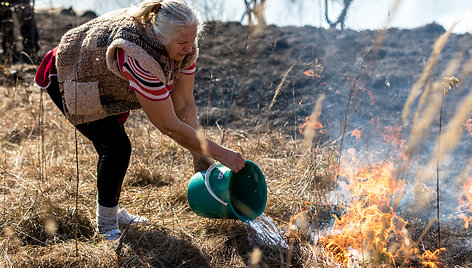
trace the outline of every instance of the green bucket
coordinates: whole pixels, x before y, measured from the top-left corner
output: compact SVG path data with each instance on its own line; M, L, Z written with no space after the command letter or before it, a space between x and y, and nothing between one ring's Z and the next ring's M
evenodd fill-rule
M192 176L187 189L187 196L190 207L197 214L203 217L211 218L230 219L238 219L247 222L253 220L264 212L267 199L267 188L265 178L262 172L256 164L246 159L245 167L237 173L233 173L229 168L220 164L215 164L205 171L198 172Z

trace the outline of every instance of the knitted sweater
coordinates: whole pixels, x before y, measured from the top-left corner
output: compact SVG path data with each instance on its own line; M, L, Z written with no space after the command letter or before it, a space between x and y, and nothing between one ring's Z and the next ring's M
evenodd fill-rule
M119 70L115 53L117 48L122 48L161 81L168 82L172 74L170 60L164 47L159 41L150 22L140 23L131 16L130 7L111 12L101 16L67 32L62 38L56 54L56 66L60 90L63 98L64 108L67 119L74 125L98 120L114 114L118 114L141 107L134 93L129 87L129 82ZM181 70L192 65L198 55L198 48L194 45L193 52L189 54L181 61L174 61L174 77L178 77Z

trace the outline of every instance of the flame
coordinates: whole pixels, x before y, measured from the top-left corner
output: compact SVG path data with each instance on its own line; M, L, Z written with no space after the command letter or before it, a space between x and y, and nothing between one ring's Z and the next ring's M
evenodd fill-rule
M370 97L371 105L375 105L375 98L373 94L370 90L363 86L359 86L358 89L358 90L362 92L366 92L369 96Z
M458 209L461 214L458 216L464 220L464 227L467 229L472 221L472 216L467 216L466 213L467 211L467 214L472 214L472 177L467 181L466 181L462 187L462 191L459 197L458 198L459 205Z
M351 136L356 138L356 140L358 140L362 134L362 130L356 129L352 131Z
M303 134L304 130L306 127L310 127L314 129L314 130L318 130L321 132L319 133L324 133L323 128L323 127L322 123L318 121L312 122L311 120L312 116L307 116L306 119L305 123L304 123L299 126L299 130L300 134Z
M301 105L303 101L303 100L302 98L299 102L299 105Z
M348 252L343 249L338 245L331 241L326 241L320 240L320 244L324 244L323 248L330 253L332 258L338 263L343 264L344 268L348 265L349 261L349 252Z
M438 255L442 252L446 250L445 248L442 248L438 249L433 252L426 250L422 255L422 263L424 266L425 267L433 268L442 267L441 264L438 259Z
M467 129L468 134L471 135L472 135L472 118L470 119L468 119L464 125Z
M311 202L307 201L305 201L303 207L299 213L298 213L292 217L290 219L286 233L287 238L292 242L295 240L301 241L301 240L302 229L304 229L308 227L306 216L306 215L309 211L309 209Z
M375 105L375 98L373 94L370 90L367 90L367 94L368 94L371 100L371 105Z
M381 141L385 143L393 145L394 147L395 152L399 152L401 157L404 159L408 159L407 152L408 147L406 144L406 140L401 138L401 136L403 129L402 127L395 123L394 122L394 126L390 127L384 127L384 130L383 135Z
M392 127L384 127L384 131L383 133L382 140L386 143L394 145L400 145L404 143L404 140L400 138L399 138L403 130L401 127L396 124Z
M343 185L350 193L351 199L347 206L346 212L340 217L333 215L335 221L333 227L325 232L318 242L324 249L330 252L334 260L345 267L355 266L354 261L358 260L365 261L377 259L382 260L388 260L393 267L397 267L396 261L401 258L405 259L404 264L410 263L405 257L414 257L419 258L423 266L434 268L441 266L438 255L446 249L442 248L432 252L427 250L420 254L420 250L415 246L408 234L406 227L408 222L398 215L392 206L394 202L393 197L404 189L403 181L395 179L394 175L396 171L395 163L385 160L370 165L364 164L356 156L355 149L349 149L339 173L340 177L339 181L347 180ZM472 201L472 179L471 177L470 196Z
M392 196L403 189L403 182L395 180L393 175L394 169L394 164L386 161L382 163L377 163L367 167L354 168L349 164L340 170L340 175L348 181L345 186L350 191L353 198L346 213L339 218L334 215L335 221L333 228L327 234L324 238L340 247L346 251L353 252L361 252L362 254L379 253L385 256L394 263L394 259L397 252L392 251L392 243L408 244L408 237L405 236L407 222L398 216L390 205L392 201ZM355 151L352 148L349 152L353 158L352 163L357 161L353 155Z
M353 83L353 87L354 86L356 87L354 88L361 92L366 92L369 96L370 97L371 105L375 105L375 98L373 94L369 89L365 87L366 81L362 80L361 80L358 78L350 76L346 74L343 74L344 78L347 82Z
M333 88L326 82L322 82L319 84L324 85L325 85L329 88L327 89L333 90Z
M376 125L379 126L380 124L380 119L381 118L377 117L375 123L376 121Z
M313 70L310 69L310 70L305 71L304 74L308 76L313 77L320 78L320 75Z

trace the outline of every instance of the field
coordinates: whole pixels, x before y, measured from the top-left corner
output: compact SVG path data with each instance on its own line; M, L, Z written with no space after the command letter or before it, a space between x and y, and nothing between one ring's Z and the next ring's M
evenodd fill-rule
M186 200L186 187L193 172L190 155L173 141L161 134L145 120L140 112L134 113L127 123L129 136L133 144L133 155L121 199L121 205L129 211L149 217L150 225L128 228L119 243L104 242L95 231L95 164L97 159L92 145L79 134L76 142L74 129L36 87L19 85L13 93L2 86L2 111L11 111L2 117L2 213L1 224L4 231L2 237L2 266L29 267L61 267L65 266L88 267L132 266L183 267L201 266L232 267L245 266L249 261L252 246L251 233L244 223L233 220L210 220L195 215L190 209ZM328 164L328 157L317 163L302 162L297 168L302 153L294 141L278 133L269 134L262 137L239 130L227 130L224 136L216 129L208 128L204 133L233 149L243 148L246 157L260 164L270 186L266 214L271 217L284 232L290 218L301 209L301 200L321 199L320 191L313 191L316 185L326 183L316 181L314 176L320 179L328 177L321 163ZM271 266L278 263L283 264L287 253L280 249L268 247L261 262ZM76 144L78 153L79 179L76 168ZM294 263L301 262L301 255L292 257ZM308 179L298 180L310 168L314 169L304 176ZM79 196L76 196L77 179ZM303 186L309 189L302 193Z
M92 145L71 126L48 98L32 81L37 64L2 65L0 93L1 120L0 125L0 191L1 195L0 242L0 267L372 267L433 267L470 265L471 238L465 225L471 214L470 188L464 187L470 176L470 135L472 103L470 95L470 35L450 35L438 25L433 24L410 30L371 31L329 30L310 27L252 28L235 23L212 22L201 39L195 94L204 135L241 153L261 167L268 185L268 200L264 215L272 219L289 246L271 244L245 223L235 220L208 219L197 216L187 204L186 188L193 171L190 154L151 125L142 111L133 111L125 126L133 147L131 162L124 184L120 205L132 213L146 216L151 222L146 225L122 226L123 236L116 242L105 241L96 233L95 216L96 185L95 172L97 157ZM40 29L42 55L52 48L66 30L87 20L81 17L60 15L54 10L43 10L36 15ZM441 211L436 219L437 200L442 200Z

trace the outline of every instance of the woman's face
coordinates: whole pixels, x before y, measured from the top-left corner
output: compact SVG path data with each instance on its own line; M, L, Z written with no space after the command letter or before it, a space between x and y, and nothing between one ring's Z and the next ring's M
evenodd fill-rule
M181 27L179 32L175 36L170 39L168 43L164 46L170 58L179 61L183 60L185 56L191 52L196 38L197 32L197 25L192 25L190 26L185 26Z

